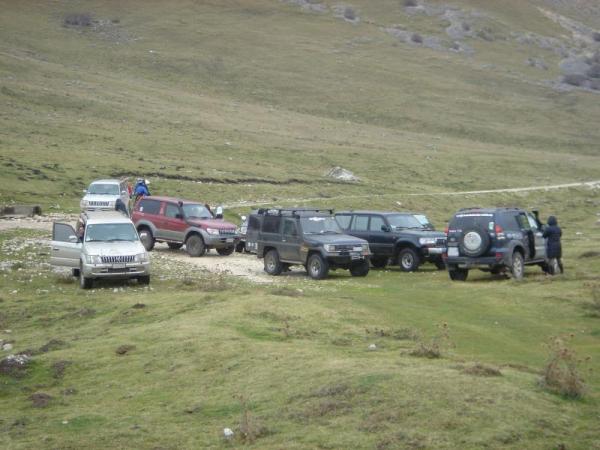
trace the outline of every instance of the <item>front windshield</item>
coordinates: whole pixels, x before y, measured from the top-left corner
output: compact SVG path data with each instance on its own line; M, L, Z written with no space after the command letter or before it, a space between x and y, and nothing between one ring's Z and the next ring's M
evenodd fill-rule
M88 191L89 194L100 195L118 195L120 194L119 190L119 186L117 184L109 183L94 183L89 186Z
M182 207L185 217L189 218L212 219L213 217L211 213L204 205L198 204L184 204Z
M343 233L334 217L330 216L315 216L313 217L303 217L300 221L302 229L304 234L339 234Z
M433 224L431 223L427 217L427 216L420 214L415 214L414 217L422 224L423 228L433 230L434 228Z
M387 216L388 221L391 226L395 228L406 229L421 229L426 227L424 225L416 216L408 214L396 214Z
M117 223L113 224L92 224L88 225L85 231L85 242L102 242L125 241L138 241L139 239L138 235L133 225L129 223Z

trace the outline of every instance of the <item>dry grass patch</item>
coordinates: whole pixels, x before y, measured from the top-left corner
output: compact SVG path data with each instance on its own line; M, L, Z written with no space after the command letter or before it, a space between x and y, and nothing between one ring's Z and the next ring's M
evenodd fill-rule
M553 337L547 345L549 356L548 362L544 369L542 377L540 381L542 386L548 390L558 394L567 398L578 399L583 397L586 391L586 386L583 378L578 368L584 361L578 358L575 352L567 346L567 341L573 337L559 337Z

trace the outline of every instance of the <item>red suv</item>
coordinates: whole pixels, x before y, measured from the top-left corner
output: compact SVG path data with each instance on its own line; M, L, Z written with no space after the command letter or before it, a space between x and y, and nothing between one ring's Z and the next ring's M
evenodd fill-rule
M144 247L149 251L153 248L156 242L166 242L171 249L179 249L185 244L187 253L191 256L202 256L208 249L213 248L221 255L231 255L240 239L235 225L220 219L215 219L211 211L202 203L167 197L148 196L140 200L133 209L132 220L138 231Z

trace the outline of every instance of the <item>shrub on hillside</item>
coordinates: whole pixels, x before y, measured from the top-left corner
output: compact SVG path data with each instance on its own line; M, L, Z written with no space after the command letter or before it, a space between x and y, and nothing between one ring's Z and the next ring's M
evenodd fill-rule
M404 0L404 6L407 7L414 7L418 6L418 2L415 0Z
M416 33L414 33L411 37L411 41L415 43L422 44L423 42L423 38L420 34Z
M600 64L594 64L587 72L587 76L591 78L600 78Z
M549 353L549 361L544 369L541 381L542 386L553 392L568 398L580 398L584 395L586 388L583 378L579 372L578 367L581 361L577 359L576 353L568 347L563 337L553 337L547 346Z
M344 18L352 21L356 19L356 14L353 8L349 7L346 7L344 10Z
M83 27L87 27L91 26L92 22L92 18L90 14L84 13L73 13L68 15L64 19L64 25L67 26Z
M423 357L431 359L441 358L444 352L448 351L453 346L449 334L449 329L447 323L444 323L438 326L439 331L437 335L433 337L430 341L420 340L415 348L410 353L411 356Z
M563 77L563 83L579 87L584 85L587 80L587 77L583 75L579 74L570 74Z

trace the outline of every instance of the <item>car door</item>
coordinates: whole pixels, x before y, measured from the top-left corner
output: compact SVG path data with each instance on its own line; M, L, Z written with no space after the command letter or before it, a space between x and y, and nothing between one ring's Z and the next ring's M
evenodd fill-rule
M531 259L535 252L535 238L530 225L528 218L526 214L522 212L520 212L517 217L518 224L523 235L523 243L526 249L526 253L525 257L526 261Z
M300 261L300 251L301 241L295 220L290 218L285 218L283 221L281 252L280 258L285 261L296 262Z
M51 265L77 268L80 264L80 257L82 246L82 244L77 237L74 229L71 225L63 223L54 223L52 235L50 261Z
M163 212L163 223L161 233L163 239L179 242L183 242L184 234L188 226L186 222L183 218L183 212L177 203L166 202L162 212Z
M540 259L546 259L546 243L542 231L539 227L538 222L533 214L527 212L527 216L531 229L531 230L535 244L535 254L531 257L537 260Z
M363 214L356 214L353 218L350 228L349 234L356 237L369 241L369 215Z
M376 255L392 255L393 245L393 237L389 227L386 222L383 216L377 215L370 216L368 240L371 251Z

